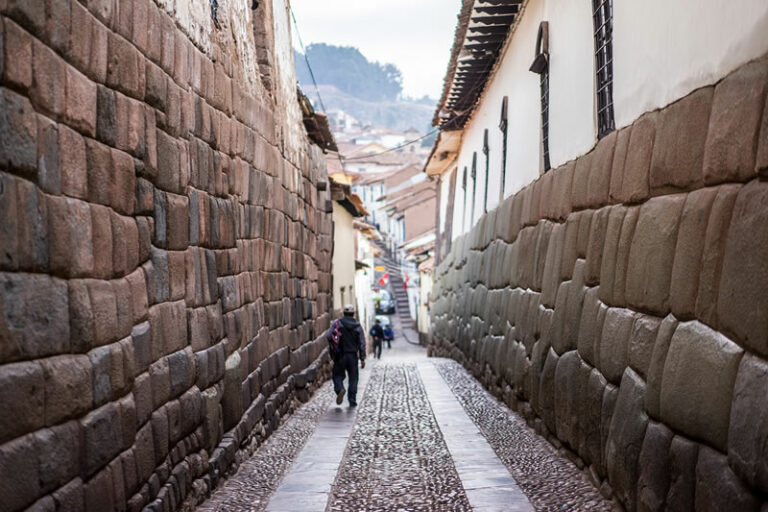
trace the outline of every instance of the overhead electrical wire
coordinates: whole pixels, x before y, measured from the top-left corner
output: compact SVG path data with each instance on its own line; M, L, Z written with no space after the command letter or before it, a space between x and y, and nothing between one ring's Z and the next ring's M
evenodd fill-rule
M340 155L341 158L346 161L352 161L366 159L393 152L422 140L438 132L440 128L435 128L426 134L416 139L411 140L403 143L399 145L380 152L376 153L367 154L354 157L344 157Z
M323 102L315 76L308 57L307 52L302 39L300 33L297 21L292 7L289 7L291 15L296 32L297 38L303 53L305 61L315 88L319 103L321 108L323 112L326 112L327 110Z

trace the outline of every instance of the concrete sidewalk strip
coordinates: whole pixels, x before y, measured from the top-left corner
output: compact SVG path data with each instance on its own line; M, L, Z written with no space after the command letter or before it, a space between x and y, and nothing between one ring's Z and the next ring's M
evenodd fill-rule
M483 511L501 510L514 512L533 511L533 507L483 435L467 414L449 387L431 362L423 362L418 365L419 371L436 419L455 464L470 503L474 510Z
M291 466L267 505L266 512L321 512L326 509L327 501L349 438L356 420L357 408L350 408L345 404L341 406L332 403L298 456ZM360 371L358 386L358 402L362 403L370 374L372 370L372 365Z

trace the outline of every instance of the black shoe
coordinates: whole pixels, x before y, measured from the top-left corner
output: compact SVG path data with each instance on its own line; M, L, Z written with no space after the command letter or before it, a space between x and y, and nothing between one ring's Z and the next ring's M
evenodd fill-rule
M339 405L341 405L343 401L343 398L345 394L345 389L341 389L337 394L336 400L336 404Z
M353 408L357 407L358 404L355 402L350 402L349 405L350 408Z

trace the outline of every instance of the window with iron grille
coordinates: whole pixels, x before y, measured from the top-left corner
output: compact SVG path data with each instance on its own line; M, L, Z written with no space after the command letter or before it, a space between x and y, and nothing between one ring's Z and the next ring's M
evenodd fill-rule
M485 155L485 171L484 194L484 212L488 212L487 205L488 207L489 167L489 134L488 129L484 129L484 139L483 152Z
M467 199L468 172L466 165L463 170L462 184L463 194L463 201L462 222L462 228L463 230L466 226Z
M508 97L504 95L502 102L500 121L499 128L502 133L502 156L501 179L499 198L500 203L504 198L504 194L506 177L507 144L508 116Z
M470 229L474 223L474 216L476 201L477 162L477 152L473 152L472 167L471 169L472 187L471 216Z
M548 62L549 58L548 47L548 22L543 20L540 24L536 44L536 53L534 61L529 70L540 75L540 96L542 128L542 152L544 172L548 171L551 167L549 153L549 71Z
M612 87L613 83L613 77L612 60L613 56L612 45L613 15L612 0L593 0L593 15L595 51L597 111L598 137L601 138L615 130Z

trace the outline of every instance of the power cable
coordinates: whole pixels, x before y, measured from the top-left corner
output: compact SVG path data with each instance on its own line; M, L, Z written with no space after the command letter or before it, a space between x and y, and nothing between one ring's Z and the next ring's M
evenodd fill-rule
M426 134L416 139L409 141L403 143L397 146L393 147L381 152L357 156L348 158L340 156L343 160L348 161L352 161L374 157L395 151L420 141L436 133L441 130L439 128L435 128Z
M296 32L297 38L301 47L307 67L309 71L311 78L315 88L319 103L323 112L328 112L323 102L315 76L312 68L308 58L307 52L302 39L300 33L297 21L292 7L289 7L291 15L294 25Z

